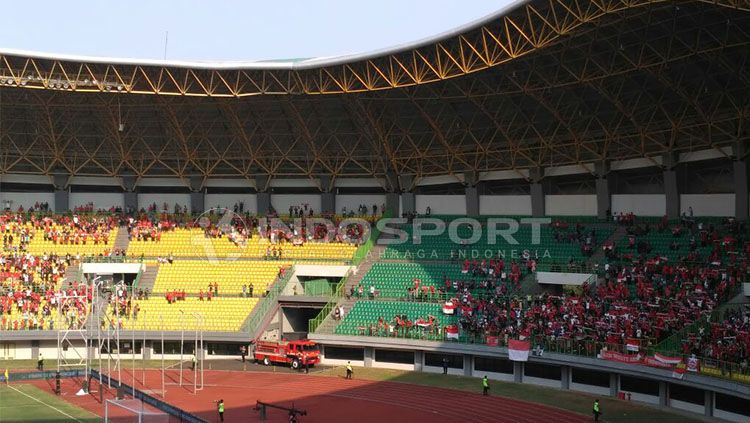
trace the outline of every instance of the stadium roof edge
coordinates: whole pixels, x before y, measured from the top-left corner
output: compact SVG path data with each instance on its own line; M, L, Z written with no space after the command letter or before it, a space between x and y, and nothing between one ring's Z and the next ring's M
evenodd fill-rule
M306 70L355 62L385 56L415 49L451 38L470 31L507 14L532 0L514 0L497 11L480 18L438 34L417 40L368 52L343 55L290 60L278 59L247 61L219 61L215 62L201 61L176 61L153 59L122 58L61 54L16 49L0 48L0 56L4 55L73 62L141 66L160 66L195 69L218 70Z

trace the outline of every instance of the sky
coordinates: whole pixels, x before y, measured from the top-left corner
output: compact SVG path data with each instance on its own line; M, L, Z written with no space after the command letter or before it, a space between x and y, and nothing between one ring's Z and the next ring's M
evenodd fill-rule
M22 7L0 14L0 48L61 54L140 59L163 59L167 37L166 60L223 61L248 61L336 56L373 51L432 36L481 18L502 8L514 0L264 0L132 0L122 1L100 0L81 0L70 2L36 0L30 8Z

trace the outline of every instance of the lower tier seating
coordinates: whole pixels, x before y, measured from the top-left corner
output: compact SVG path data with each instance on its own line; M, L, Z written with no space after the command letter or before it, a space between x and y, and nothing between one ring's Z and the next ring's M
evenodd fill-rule
M202 316L204 322L203 331L220 331L225 332L238 331L259 300L258 298L214 298L210 301L205 300L201 301L197 298L189 297L184 300L169 303L165 298L153 297L148 300L135 301L139 309L137 315L132 312L130 316L119 317L122 328L126 330L131 329L139 330L143 329L155 331L178 331L183 329L193 331L199 329L199 323L194 314ZM113 315L112 322L118 322L118 317Z

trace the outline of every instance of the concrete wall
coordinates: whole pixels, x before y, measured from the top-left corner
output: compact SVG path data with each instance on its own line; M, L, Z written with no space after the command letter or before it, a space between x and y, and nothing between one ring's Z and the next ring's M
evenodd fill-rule
M372 205L375 204L378 208L378 213L381 213L382 206L385 204L386 198L385 194L365 194L361 195L346 194L336 195L335 199L336 205L336 212L340 214L345 206L347 212L353 210L356 212L360 204L365 204L368 208L368 213L372 213Z
M95 209L103 209L107 210L112 207L124 207L124 193L96 193L72 192L70 195L69 204L71 208L84 205L93 202Z
M479 211L481 215L531 215L531 195L479 195Z
M666 212L666 199L664 194L614 194L612 197L612 212L616 214L620 212L632 212L637 215L646 216L663 216Z
M153 203L157 203L157 207L160 211L166 201L168 207L168 211L173 212L175 204L179 204L182 207L186 206L190 209L190 194L188 193L180 194L182 193L171 193L167 194L161 193L138 193L138 207L146 209Z
M692 207L694 216L735 216L735 194L682 194L680 197L681 212L688 213L689 207Z
M257 212L257 194L205 194L205 205L206 209L215 208L226 208L232 211L235 203L244 202L244 208L245 212L253 213Z
M321 210L321 194L271 194L271 203L275 210L280 214L288 214L290 206L299 206L307 203L313 209L314 213L319 214Z
M597 202L596 195L545 195L545 211L547 215L578 215L593 216L597 215Z
M26 210L38 202L41 203L45 202L49 203L50 210L54 210L54 193L50 192L49 193L43 192L29 192L25 193L13 192L0 192L0 208L5 208L6 204L6 201L10 201L11 209L15 211L22 206Z
M465 195L415 195L416 213L423 214L428 206L431 208L431 214L454 215L466 215L466 202Z

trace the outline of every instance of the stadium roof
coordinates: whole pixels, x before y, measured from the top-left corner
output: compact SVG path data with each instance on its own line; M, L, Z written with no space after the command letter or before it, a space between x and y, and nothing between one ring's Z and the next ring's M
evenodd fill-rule
M247 177L262 175L283 177L416 175L423 176L523 169L625 159L720 147L746 142L750 103L750 0L682 1L542 0L517 3L483 20L421 42L364 55L252 63L135 62L7 51L0 53L0 173L103 175Z

